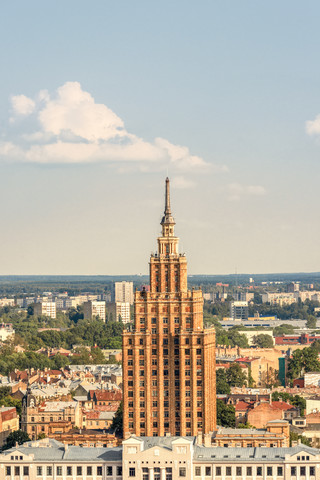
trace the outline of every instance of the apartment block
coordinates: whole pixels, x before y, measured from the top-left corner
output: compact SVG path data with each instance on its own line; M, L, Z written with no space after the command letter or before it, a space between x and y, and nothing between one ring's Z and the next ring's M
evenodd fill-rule
M106 320L106 304L104 301L90 300L85 302L84 301L83 307L84 315L84 319L90 320L95 318L99 318L104 321Z
M47 316L52 318L56 318L56 303L54 302L44 302L40 303L35 303L34 306L34 315L39 316L44 315L42 316Z
M133 306L134 297L133 290L133 282L129 282L123 281L121 282L115 282L114 289L114 300L117 304L117 302L124 303L128 303Z

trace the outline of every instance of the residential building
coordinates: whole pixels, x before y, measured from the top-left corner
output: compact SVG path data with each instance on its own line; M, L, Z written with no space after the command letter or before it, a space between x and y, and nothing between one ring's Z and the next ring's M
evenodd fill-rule
M272 305L290 305L297 302L297 300L294 293L278 292L273 293L269 292L262 294L262 302L265 303L269 303Z
M130 434L151 436L168 434L188 436L212 432L216 425L215 366L215 331L213 327L203 329L203 300L201 290L187 288L187 261L185 255L177 253L179 240L174 234L175 222L171 213L169 183L168 177L166 181L165 209L161 224L163 233L158 239L158 253L150 255L150 292L145 289L135 293L134 312L134 331L124 330L123 335L123 371L124 437L127 438Z
M266 447L270 448L279 447L288 447L290 442L290 432L289 423L284 420L274 420L266 423L266 428L255 429L231 428L226 428L218 427L218 430L212 435L212 446L221 447L234 447L238 448L255 447Z
M246 301L234 301L230 303L230 317L234 320L239 320L244 321L248 320L248 302Z
M109 303L107 306L108 317L108 321L112 320L113 321L120 321L125 324L130 323L131 319L130 304L129 302L112 302L114 303Z
M3 446L6 440L10 433L19 430L19 418L15 407L6 407L2 406L0 409L0 447L4 447Z
M15 306L15 300L12 298L0 298L0 307L4 307L6 306L11 307Z
M50 434L66 432L70 431L73 427L82 427L82 415L79 402L73 401L38 401L36 397L29 387L26 394L22 400L21 429L29 434L30 438L37 439L39 434L44 434L47 436Z
M133 290L133 282L121 281L123 282L115 282L114 289L114 300L117 304L117 302L124 303L128 303L133 306L134 297Z
M37 316L45 316L53 318L56 318L56 303L54 302L42 302L40 303L34 303L33 307L34 309L34 315Z
M250 330L246 331L241 331L241 334L245 335L247 339L250 346L256 345L255 338L256 337L261 334L270 336L273 342L273 344L275 343L273 335L273 330Z
M5 324L3 323L1 324L0 325L0 341L3 342L13 338L15 334L15 330L13 329L13 325L9 323Z
M90 300L85 302L84 301L83 307L84 315L84 319L89 320L96 318L98 318L104 321L106 320L106 304L104 301Z

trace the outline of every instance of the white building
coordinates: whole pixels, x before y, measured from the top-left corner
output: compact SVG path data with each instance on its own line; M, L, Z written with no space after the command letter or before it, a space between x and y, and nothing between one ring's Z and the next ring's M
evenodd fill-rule
M15 305L15 301L14 299L2 298L0 300L0 307L10 306L14 306Z
M248 302L244 301L235 301L230 303L230 315L233 320L248 320Z
M41 316L41 315L53 318L56 318L56 303L54 302L43 302L41 303L35 303L34 306L34 315L36 315Z
M0 341L3 342L8 340L9 338L14 336L15 332L11 323L7 324L2 323L1 325L0 323Z
M120 282L115 282L115 302L128 303L133 306L134 297L133 290L133 282L129 282L124 281Z
M297 299L295 298L295 294L292 292L278 292L272 293L268 292L264 294L262 294L262 302L265 303L269 303L272 305L291 305L292 303L296 303Z
M114 321L121 321L125 324L129 323L131 321L130 308L130 303L126 302L116 302L112 303L108 303L108 314L111 314L113 322ZM110 321L110 316L109 319Z
M84 310L84 319L90 320L96 317L97 317L104 321L106 320L106 304L104 301L90 300L85 302L84 302L83 306Z

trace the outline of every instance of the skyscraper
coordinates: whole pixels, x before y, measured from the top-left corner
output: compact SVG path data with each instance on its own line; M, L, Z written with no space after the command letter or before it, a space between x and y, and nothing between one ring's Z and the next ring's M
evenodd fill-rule
M177 253L179 240L174 233L175 222L171 212L169 178L166 182L164 215L161 222L162 234L158 239L158 253L150 255L150 291L143 290L135 293L134 308L134 329L123 333L124 438L131 434L148 436L179 435L190 435L205 434L214 430L216 425L215 368L215 328L203 329L203 299L201 290L187 290L187 261L185 255Z

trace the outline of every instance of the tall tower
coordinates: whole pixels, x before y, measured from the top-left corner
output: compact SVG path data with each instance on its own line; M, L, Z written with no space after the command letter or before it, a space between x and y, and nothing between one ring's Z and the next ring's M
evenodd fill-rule
M215 332L214 327L203 329L203 299L201 290L187 290L187 261L185 255L177 253L179 240L174 233L175 222L171 212L170 197L170 183L167 177L165 192L165 211L161 222L162 234L158 239L158 253L150 255L150 291L143 290L135 292L134 309L134 330L123 332L123 388L124 416L123 425L124 439L133 434L139 436L162 436L166 434L186 436L212 432L216 426L215 351Z

